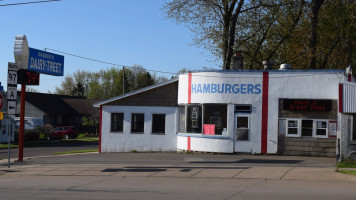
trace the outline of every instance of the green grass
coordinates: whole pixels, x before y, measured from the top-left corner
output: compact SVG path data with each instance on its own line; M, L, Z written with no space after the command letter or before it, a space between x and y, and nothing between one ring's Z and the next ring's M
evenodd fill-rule
M356 164L348 163L338 163L337 166L339 168L356 168Z
M55 153L54 155L58 155L69 154L84 153L93 152L97 152L100 150L96 149L88 149L86 150L80 150L74 151L60 152Z
M351 175L355 175L356 177L356 171L352 170L338 170L338 172Z
M7 149L8 148L8 144L0 144L0 149ZM10 148L18 148L18 145L10 144Z
M356 160L352 159L348 159L344 160L337 164L337 167L340 168L356 168Z

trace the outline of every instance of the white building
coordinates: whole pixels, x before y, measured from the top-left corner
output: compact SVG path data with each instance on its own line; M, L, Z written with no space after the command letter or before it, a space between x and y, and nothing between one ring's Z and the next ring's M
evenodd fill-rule
M342 129L340 125L342 116L347 115L351 121L349 130L348 153L352 153L356 139L355 117L356 109L355 98L356 90L342 90L345 84L354 89L356 84L350 83L352 75L346 74L344 70L272 70L268 71L215 71L181 74L179 78L97 103L95 106L100 107L101 117L101 131L100 152L156 151L173 151L180 150L227 153L242 152L256 154L274 154L326 156L335 157L336 153L340 153L337 147L341 145L341 139L337 146L337 138L341 138ZM341 107L351 104L351 108L345 113ZM339 103L343 99L349 99L348 103Z

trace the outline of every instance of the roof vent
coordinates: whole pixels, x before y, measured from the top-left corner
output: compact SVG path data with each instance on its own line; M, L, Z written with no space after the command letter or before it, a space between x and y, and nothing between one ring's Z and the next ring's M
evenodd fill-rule
M263 61L262 63L264 67L264 70L272 70L273 64L273 62L269 61Z
M290 64L281 64L279 70L291 70L292 68Z

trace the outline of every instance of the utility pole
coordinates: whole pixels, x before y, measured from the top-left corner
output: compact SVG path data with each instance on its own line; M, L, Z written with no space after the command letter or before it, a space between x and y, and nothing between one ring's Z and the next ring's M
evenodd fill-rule
M125 66L123 66L123 94L125 94Z

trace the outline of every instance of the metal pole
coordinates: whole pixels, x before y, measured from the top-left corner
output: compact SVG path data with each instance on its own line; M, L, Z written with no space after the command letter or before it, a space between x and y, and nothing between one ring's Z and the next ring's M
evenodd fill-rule
M10 168L10 153L11 137L11 115L8 115L8 129L7 127L8 133L8 168Z
M19 136L19 148L18 161L23 161L23 157L24 133L24 126L25 108L25 101L26 85L23 83L21 86L21 102L20 119Z
M125 94L125 68L123 65L123 94Z

